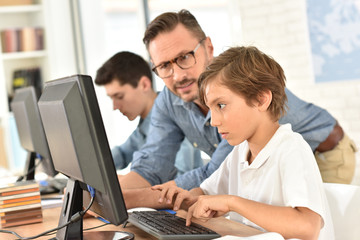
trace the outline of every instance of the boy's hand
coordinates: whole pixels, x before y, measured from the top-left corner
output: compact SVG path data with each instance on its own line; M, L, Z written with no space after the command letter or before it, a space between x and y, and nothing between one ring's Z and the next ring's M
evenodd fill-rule
M192 205L188 210L187 216L186 219L186 224L188 227L191 223L191 218L194 217L203 221L208 221L210 218L222 216L228 212L230 211L229 207L227 202L229 201L230 197L229 195L203 195L198 197L197 202Z
M197 199L197 197L192 195L189 191L183 189L176 186L177 185L170 184L164 183L166 184L156 185L150 188L153 190L157 190L161 191L161 195L158 202L163 203L165 200L167 204L169 204L173 203L173 210L177 211L177 210L181 208L186 209L194 203Z

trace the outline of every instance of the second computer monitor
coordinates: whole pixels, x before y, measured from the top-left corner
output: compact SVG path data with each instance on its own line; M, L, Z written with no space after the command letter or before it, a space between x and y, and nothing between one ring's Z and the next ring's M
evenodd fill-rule
M25 173L27 180L34 180L35 164L35 158L41 158L42 160L41 164L44 172L50 176L55 176L57 173L54 168L46 137L44 131L37 103L38 98L34 86L29 86L31 87L20 88L15 91L14 97L11 103L11 109L14 115L21 146L26 150L28 154L26 162Z

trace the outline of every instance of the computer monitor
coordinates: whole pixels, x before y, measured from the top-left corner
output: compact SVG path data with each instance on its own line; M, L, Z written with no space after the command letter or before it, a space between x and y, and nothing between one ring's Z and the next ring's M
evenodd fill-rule
M27 157L25 166L24 177L27 180L33 180L35 172L35 161L38 157L42 160L41 164L44 172L48 175L52 177L57 174L53 165L52 160L47 141L44 131L37 103L38 95L32 85L28 87L20 88L15 90L15 95L11 103L11 109L14 115L21 146L27 151Z
M64 202L59 222L59 226L69 221L72 215L80 211L88 205L90 196L87 188L87 184L96 190L95 201L90 210L113 224L118 225L126 221L128 216L109 146L91 76L75 75L51 81L46 82L41 96L38 103L40 112L53 160L55 169L68 177L68 183L64 197ZM82 219L57 232L57 239L82 239Z

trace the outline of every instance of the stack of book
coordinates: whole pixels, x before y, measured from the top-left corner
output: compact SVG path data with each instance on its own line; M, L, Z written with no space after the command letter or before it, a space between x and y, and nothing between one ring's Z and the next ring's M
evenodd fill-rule
M0 185L0 214L1 226L2 228L33 223L42 222L43 217L42 216L41 200L39 188L39 184L34 181L23 181L25 182L20 182L3 185Z

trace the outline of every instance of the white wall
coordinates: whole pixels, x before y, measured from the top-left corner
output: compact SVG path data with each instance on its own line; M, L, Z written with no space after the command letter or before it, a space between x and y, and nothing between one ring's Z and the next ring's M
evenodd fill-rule
M64 77L78 73L77 70L74 41L69 1L44 1L44 7L46 31L46 39L48 54L48 65L49 79L43 79L46 81Z
M94 80L96 76L96 72L101 65L117 52L107 53L108 43L106 39L104 10L102 0L94 0L90 1L84 0L79 0L79 7L81 20L81 29L83 36L83 45L85 68L83 74L90 75ZM129 136L137 126L139 118L131 122L117 110L113 111L111 99L106 94L104 87L95 85L95 88L106 132L110 147L124 143ZM139 31L144 33L145 26L139 26L138 24ZM137 4L140 9L141 0L136 0ZM118 34L117 32L113 32L114 36ZM120 33L123 29L119 29Z
M332 83L315 83L311 59L311 49L307 25L306 4L306 0L275 0L269 1L255 0L249 1L243 0L239 0L236 7L240 11L242 31L242 38L239 44L254 45L266 53L272 56L284 69L287 79L287 84L288 88L301 98L326 109L337 119L345 131L356 143L360 148L360 80L331 82Z

